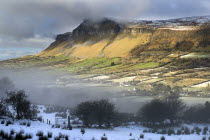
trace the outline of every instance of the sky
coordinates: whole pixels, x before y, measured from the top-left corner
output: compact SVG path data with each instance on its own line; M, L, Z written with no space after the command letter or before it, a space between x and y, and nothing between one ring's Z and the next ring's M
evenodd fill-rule
M159 19L168 19L182 17L195 16L210 15L210 0L0 0L0 60L8 59L26 55L39 53L50 45L54 40L57 34L71 31L81 23L84 19L91 18L95 18L110 17L124 20Z

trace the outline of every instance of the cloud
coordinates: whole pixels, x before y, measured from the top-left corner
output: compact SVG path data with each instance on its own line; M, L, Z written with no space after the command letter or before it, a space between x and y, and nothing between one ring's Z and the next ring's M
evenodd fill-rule
M8 37L4 37L0 38L0 45L3 45L2 46L2 47L0 46L1 49L2 48L11 48L15 47L19 48L17 47L24 48L37 48L41 49L45 48L53 42L53 39L51 38L46 37L38 35L33 36L35 37L24 38L20 40L17 40L13 38Z
M0 33L1 35L13 37L18 40L25 38L29 38L33 37L37 34L44 36L52 37L56 34L64 32L70 31L78 25L82 20L86 18L101 17L111 17L125 19L137 19L142 18L146 19L151 18L168 18L188 16L197 15L210 14L209 9L209 1L207 0L197 1L199 0L152 0L118 0L26 0L8 0L6 1L0 1Z
M152 3L150 8L146 13L145 11L144 16L154 17L156 19L174 18L190 16L195 16L210 15L210 5L207 6L206 3L209 3L209 0L201 0L203 1L195 0L152 0Z
M85 18L102 17L107 16L111 17L112 16L116 17L123 18L135 17L141 13L146 10L149 5L149 0L145 2L144 0L130 0L129 2L126 0L74 0L35 0L37 1L31 0L17 0L19 1L13 0L8 0L6 1L0 2L0 33L4 35L11 36L17 39L27 38L28 37L32 37L36 34L48 35L48 36L59 33L72 30L76 26Z

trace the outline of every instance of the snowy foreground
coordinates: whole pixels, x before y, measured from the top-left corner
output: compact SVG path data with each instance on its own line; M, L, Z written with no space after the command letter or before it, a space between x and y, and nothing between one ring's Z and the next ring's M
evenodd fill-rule
M109 140L160 140L161 136L165 136L166 140L202 140L204 136L206 139L207 140L209 139L209 135L199 135L195 134L187 135L174 135L170 136L166 135L149 133L143 133L143 130L148 129L141 126L136 125L132 125L125 127L119 127L112 129L108 130L102 129L92 129L94 128L85 129L85 133L83 134L81 133L81 129L79 128L73 128L73 130L67 130L59 128L52 128L52 125L47 124L46 122L32 121L30 126L24 125L19 125L24 122L30 122L27 120L23 120L15 121L14 123L7 126L5 125L7 120L5 118L5 122L4 124L0 124L0 130L4 130L6 132L10 134L11 130L13 130L17 133L23 130L25 134L29 133L33 136L32 140L37 140L40 138L36 135L38 131L43 131L45 137L46 136L48 132L52 132L53 136L50 140L54 140L54 136L55 137L59 136L59 133L66 135L68 135L70 140L94 140L101 140L101 137L105 134L108 139ZM47 119L51 121L51 124L54 124L55 117L55 113L44 113L43 110L39 110L41 111L39 115L41 115L45 121ZM199 126L197 125L189 125L186 127L192 128L195 126ZM140 134L144 134L144 139L140 138ZM204 125L199 125L200 129L204 127ZM132 133L132 136L130 136L130 133ZM0 119L1 123L2 119Z
M47 132L51 132L53 133L53 137L57 136L61 133L67 135L68 135L70 140L92 140L93 136L96 140L101 140L101 138L105 133L108 139L109 140L128 140L133 139L138 140L142 132L142 128L140 127L135 126L131 126L127 128L120 127L112 130L108 130L90 129L85 129L85 134L81 134L80 130L79 128L75 128L72 130L63 130L59 128L53 128L49 125L38 122L32 122L31 126L30 127L24 126L20 126L18 122L13 124L15 125L10 125L6 127L5 125L0 125L0 129L2 129L8 132L8 134L12 128L16 131L14 132L18 132L23 129L25 133L31 133L33 136L32 140L37 140L38 138L35 134L40 130L44 132L44 135L47 135ZM194 134L193 135L189 135L171 136L164 135L165 136L166 140L202 140L203 136ZM144 140L160 140L160 137L163 136L163 135L157 134L145 133L145 137ZM128 136L131 132L133 136Z

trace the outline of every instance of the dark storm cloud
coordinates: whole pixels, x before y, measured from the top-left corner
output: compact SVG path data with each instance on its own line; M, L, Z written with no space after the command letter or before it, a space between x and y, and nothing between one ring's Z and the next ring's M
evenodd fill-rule
M206 6L209 4L208 0L184 0L126 0L17 0L0 0L0 32L1 36L9 36L18 39L28 38L33 37L37 34L44 36L53 37L53 35L59 33L72 30L76 26L84 19L89 17L94 18L108 16L108 17L132 19L145 18L169 18L186 16L199 15L209 14L209 6Z
M0 33L3 35L15 37L17 39L32 37L36 34L46 35L50 36L50 35L72 30L76 26L84 19L89 17L94 18L106 16L123 17L136 15L133 13L140 13L147 7L148 3L143 2L143 0L130 0L128 4L126 0L117 0L113 1L109 0L104 1L96 0L35 0L17 0L19 1L12 0L8 0L0 3L0 9L1 13L0 18ZM139 3L142 2L143 4Z

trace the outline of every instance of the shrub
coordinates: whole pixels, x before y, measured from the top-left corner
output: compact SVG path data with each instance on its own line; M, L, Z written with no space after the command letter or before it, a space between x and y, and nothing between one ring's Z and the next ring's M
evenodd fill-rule
M4 130L1 130L0 132L0 136L4 136L5 133Z
M27 127L30 127L31 125L31 123L29 121L27 124Z
M143 139L144 139L144 134L140 134L140 138Z
M164 134L168 133L166 132L168 131L164 129L159 133Z
M176 133L174 131L173 129L169 129L167 133L168 133L169 136Z
M39 140L48 140L48 137L46 136L41 136L40 135Z
M107 138L105 134L101 137L101 140L107 140Z
M59 124L54 127L56 128L60 128L60 125Z
M58 137L54 137L54 140L59 140L61 139L57 136Z
M147 133L148 131L149 130L145 129L144 128L143 133Z
M193 128L191 131L191 134L194 134L195 132L195 130Z
M152 133L157 133L158 130L156 129L152 129Z
M14 140L13 136L10 134L8 138L8 140Z
M7 121L5 125L7 126L13 123L11 121Z
M185 127L183 127L180 129L184 131Z
M48 138L52 138L52 132L48 132L47 134Z
M24 138L23 134L19 132L19 133L16 134L15 139L18 140L24 140Z
M67 134L65 137L65 140L69 140L69 136Z
M196 134L200 135L201 130L202 132L201 128L197 127L194 127L194 129L196 132Z
M84 134L85 133L85 129L83 128L81 128L81 133Z
M6 122L3 120L2 119L1 124L4 124Z
M10 129L10 135L13 135L15 133L13 128L11 131Z
M187 127L185 127L184 132L185 135L189 135L190 133L190 129Z
M165 137L163 135L160 140L165 140Z
M19 134L20 132L20 134L24 134L24 130L20 130Z
M36 134L36 136L41 137L43 136L43 132L42 131L38 131Z
M42 117L40 116L36 118L38 119L37 120L41 122L43 121Z
M202 140L206 140L206 137L203 137Z
M59 138L65 138L65 135L61 133L59 133Z
M33 136L31 135L33 134L27 133L25 136L26 139L32 139Z
M204 127L203 130L203 135L206 135L208 130L208 127Z
M178 129L176 134L179 135L183 134L182 133L182 130Z
M208 126L207 126L203 128L203 131L208 131L208 129L209 131Z
M3 139L4 139L8 140L9 138L9 134L8 133L4 133Z

